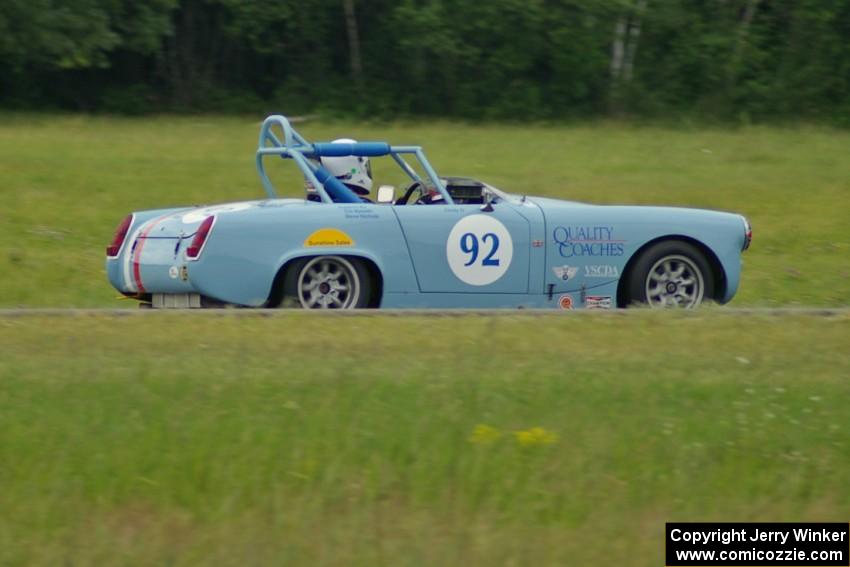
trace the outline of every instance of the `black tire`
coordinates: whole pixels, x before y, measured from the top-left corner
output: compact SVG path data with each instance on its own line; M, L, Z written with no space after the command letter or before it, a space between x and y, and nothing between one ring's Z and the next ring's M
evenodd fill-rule
M651 246L642 253L630 271L626 285L626 305L643 304L655 308L675 307L682 308L695 308L705 301L714 300L714 275L709 262L701 251L694 245L680 241L664 241Z
M361 260L355 258L340 256L318 256L296 260L289 265L284 276L284 293L281 307L288 307L308 309L356 309L369 307L373 286L370 273Z

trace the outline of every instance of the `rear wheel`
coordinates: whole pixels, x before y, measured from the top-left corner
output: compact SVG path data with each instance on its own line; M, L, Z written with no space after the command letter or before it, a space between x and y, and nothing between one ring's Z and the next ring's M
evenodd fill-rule
M287 271L284 288L285 294L284 304L307 309L351 309L368 307L369 299L371 295L371 284L369 272L365 269L360 261L339 256L319 256L297 261Z
M665 241L654 245L643 252L631 271L628 282L628 303L642 303L654 308L695 308L703 302L714 298L714 277L709 263L703 254L694 246L688 243L679 241Z

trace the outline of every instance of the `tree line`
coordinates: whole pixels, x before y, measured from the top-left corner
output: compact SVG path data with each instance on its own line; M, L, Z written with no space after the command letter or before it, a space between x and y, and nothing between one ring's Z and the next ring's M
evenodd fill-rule
M809 119L850 126L850 0L86 0L1 0L0 5L0 106L9 109L63 109L127 113L172 111L330 113L379 116L440 116L479 119L565 119L590 116L705 117L736 120Z

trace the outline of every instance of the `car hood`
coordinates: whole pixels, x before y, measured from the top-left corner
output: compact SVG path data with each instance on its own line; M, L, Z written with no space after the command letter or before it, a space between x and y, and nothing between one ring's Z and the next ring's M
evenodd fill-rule
M616 220L632 224L656 224L660 222L674 222L679 223L692 221L729 223L740 224L743 217L736 213L705 209L684 207L641 205L600 205L538 197L528 197L528 201L540 207L546 217L557 216L564 214L569 215L570 211L581 210L582 218L587 221L594 220Z

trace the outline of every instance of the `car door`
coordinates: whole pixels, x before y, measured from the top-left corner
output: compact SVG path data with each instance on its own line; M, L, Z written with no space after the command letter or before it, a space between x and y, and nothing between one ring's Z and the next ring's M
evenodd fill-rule
M512 203L501 202L493 204L491 212L484 211L480 205L407 205L394 207L407 243L421 292L442 293L528 293L530 234L529 222L516 211Z

